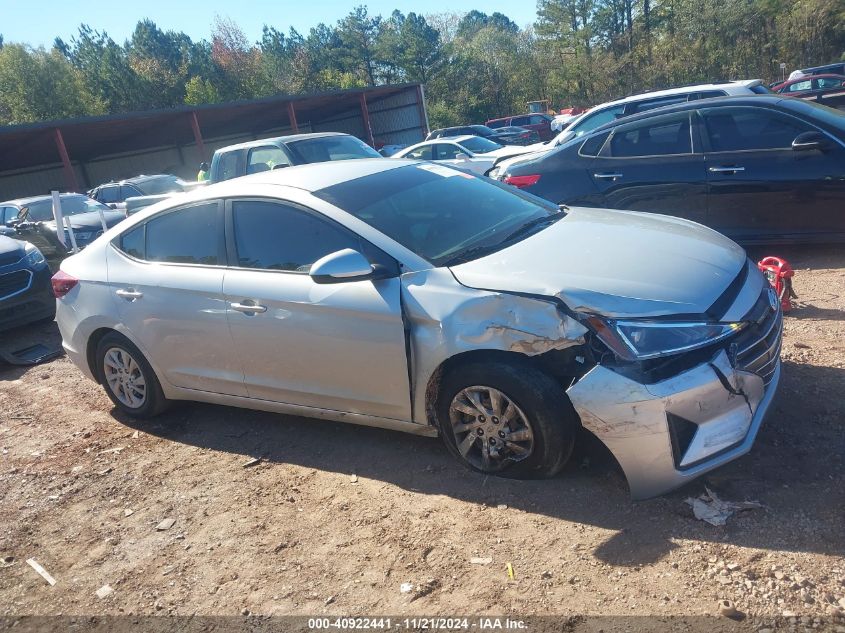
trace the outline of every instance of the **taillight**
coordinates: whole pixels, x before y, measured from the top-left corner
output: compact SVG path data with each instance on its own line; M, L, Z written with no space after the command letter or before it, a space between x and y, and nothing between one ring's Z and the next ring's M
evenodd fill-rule
M51 278L52 289L54 295L57 299L64 296L74 288L78 283L78 279L75 278L60 270Z
M504 179L505 183L519 188L523 188L531 186L538 182L540 178L539 173L534 175L527 175L509 176Z

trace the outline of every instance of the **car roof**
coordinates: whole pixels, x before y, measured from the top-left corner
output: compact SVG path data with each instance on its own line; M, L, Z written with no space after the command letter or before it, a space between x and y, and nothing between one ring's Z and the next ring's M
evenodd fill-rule
M834 73L819 73L821 74L810 75L806 75L792 79L788 79L784 82L781 82L781 85L790 84L814 79L825 78L840 78L845 79L845 75Z
M802 100L778 94L762 94L760 95L734 96L722 96L668 105L627 116L605 124L591 131L591 134L656 116L700 108L704 106L729 106L752 105L756 106L767 105L771 106L781 104L788 105Z
M228 180L201 188L203 200L208 194L212 196L241 194L238 190L244 185L280 185L312 192L320 190L342 182L392 170L408 165L421 164L420 161L405 159L371 158L306 164L271 170Z
M845 61L835 62L819 66L806 68L802 69L799 69L799 72L807 73L810 72L821 70L828 68L832 68L841 67L845 65Z
M750 80L737 80L700 84L682 86L663 90L646 92L628 96L620 99L603 103L593 108L615 105L640 101L645 99L684 94L701 91L719 90L729 88L750 88L757 85L762 85L762 80L758 79Z
M308 133L288 135L276 137L260 139L237 144L229 145L219 149L214 153L232 151L242 149L257 147L277 143L285 143L307 139L333 137L334 136L351 136L348 134L337 132L321 132L317 133Z
M52 195L40 195L38 196L33 196L0 202L0 205L5 206L25 206L33 203L51 199ZM60 198L77 197L89 197L84 194L76 193L60 193Z

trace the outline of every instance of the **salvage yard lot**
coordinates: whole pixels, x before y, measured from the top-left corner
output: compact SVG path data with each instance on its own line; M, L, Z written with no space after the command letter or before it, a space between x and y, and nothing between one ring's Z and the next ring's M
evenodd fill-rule
M181 404L154 421L140 422L117 415L102 389L84 378L65 357L37 367L0 369L0 558L0 616L31 614L377 614L715 614L719 599L732 599L742 612L767 617L791 613L831 618L845 602L845 401L845 255L840 247L790 249L783 252L795 268L799 307L786 318L781 394L751 453L683 489L649 501L631 503L622 473L600 446L584 437L564 474L550 481L514 481L470 473L452 460L438 440L373 429L207 405ZM736 514L721 528L696 520L684 499L703 493L706 484L726 500L759 500L765 507ZM51 587L24 562L33 557L58 581ZM106 583L115 591L103 599L94 593ZM18 331L5 335L5 345L24 334ZM167 529L156 529L165 518L176 521ZM48 323L38 331L49 336L55 327Z

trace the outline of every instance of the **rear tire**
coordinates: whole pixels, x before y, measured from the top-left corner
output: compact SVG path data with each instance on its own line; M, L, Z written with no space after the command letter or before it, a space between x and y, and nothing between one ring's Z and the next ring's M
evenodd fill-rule
M115 332L110 332L102 337L97 346L96 361L98 376L107 394L117 408L127 415L137 418L146 418L155 416L164 411L171 404L165 397L155 373L139 349L125 337Z
M561 385L529 363L516 359L512 362L473 362L453 368L442 378L436 407L437 423L446 446L464 465L475 471L515 478L547 478L558 474L570 457L580 422Z

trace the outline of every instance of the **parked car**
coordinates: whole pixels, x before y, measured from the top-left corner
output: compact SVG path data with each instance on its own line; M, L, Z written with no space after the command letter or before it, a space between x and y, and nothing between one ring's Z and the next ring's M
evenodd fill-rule
M406 158L441 162L480 174L485 175L500 159L521 154L521 150L515 146L506 146L478 136L457 136L444 138L421 142L397 153L393 158Z
M791 73L788 78L790 80L796 79L805 76L811 75L830 74L845 75L845 62L833 62L835 63L809 68L796 70Z
M142 175L115 182L105 183L87 192L90 197L114 209L125 209L127 198L145 198L152 197L156 201L175 193L181 193L192 187L189 183L173 175L165 174L158 174L154 175Z
M674 104L723 96L750 96L756 94L770 94L771 90L758 79L754 80L728 81L679 87L670 89L645 93L628 97L596 106L574 119L562 131L566 136L560 137L559 142L585 134L603 125L631 115Z
M44 256L33 244L5 236L0 236L0 332L19 326L45 319L52 319L55 313L55 299L52 292L50 279L51 273Z
M490 175L557 203L657 212L673 215L705 224L742 243L825 242L845 240L845 113L807 101L773 96L728 97L678 104L624 119L566 143L556 150L503 164Z
M7 221L7 226L14 228L17 237L32 243L46 256L52 259L66 256L71 247L70 235L65 227L64 231L65 247L58 238L57 229L53 214L53 202L51 196L35 196L0 203L4 218L14 213L14 217ZM101 212L108 229L125 218L124 212L111 209L103 204L82 194L62 193L60 197L63 215L68 217L74 232L74 237L79 248L84 248L103 233Z
M590 108L576 107L571 107L569 108L561 109L558 115L554 117L550 125L552 132L556 134L563 130L567 125L580 115L587 111Z
M773 88L774 92L785 95L814 101L832 107L845 107L845 75L824 74L803 77L787 81Z
M381 159L296 167L224 183L138 213L79 254L65 260L53 280L57 300L57 320L67 354L85 375L101 383L119 411L136 418L156 415L174 400L194 400L371 425L443 438L449 450L468 467L481 472L521 477L553 476L566 464L579 428L588 429L607 445L624 469L634 498L663 493L749 451L778 386L781 315L777 296L741 248L723 236L689 221L653 215L593 209L563 209L500 183L442 165L414 161Z
M513 135L510 145L520 146L524 146L541 142L540 137L536 131L516 126L506 126L497 128L497 132L501 133Z
M377 151L356 137L344 133L328 132L301 134L265 139L224 147L215 151L210 166L209 183L219 182L254 173L304 164L343 160L381 157Z
M521 127L536 132L540 140L549 140L554 135L551 128L551 122L553 118L550 115L542 113L532 113L498 118L487 121L486 125L490 128L501 131L501 129L510 126Z
M523 132L514 133L500 132L483 125L470 125L466 126L460 126L438 129L431 131L425 139L427 141L445 137L466 136L479 136L498 143L506 145L513 144L520 144L521 138Z

